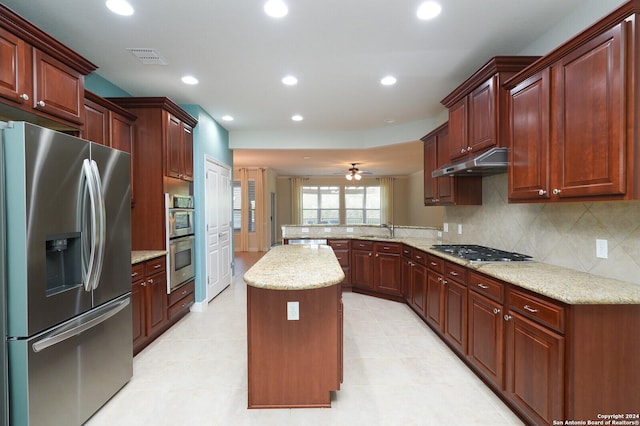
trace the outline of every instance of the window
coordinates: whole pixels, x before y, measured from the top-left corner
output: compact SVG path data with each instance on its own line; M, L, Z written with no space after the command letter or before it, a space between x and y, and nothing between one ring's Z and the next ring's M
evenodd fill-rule
M233 188L233 223L234 231L240 231L242 226L242 209L243 201L241 185L240 181L234 181ZM256 218L255 197L256 195L255 180L249 180L248 183L248 221L247 228L248 232L255 232L256 226Z
M233 181L233 225L234 231L240 231L241 227L241 212L242 202L241 189L241 185L240 181Z
M344 223L348 225L359 225L363 224L374 225L380 225L381 203L379 186L352 186L348 187L330 186L304 186L303 191L302 207L303 211L303 224L332 224L337 225L342 223L340 218L344 218Z
M379 186L357 187L345 187L345 224L350 225L362 224L373 225L380 225L381 209L380 190Z
M340 187L332 186L318 186L316 187L303 187L303 198L302 202L303 214L303 224L340 224Z

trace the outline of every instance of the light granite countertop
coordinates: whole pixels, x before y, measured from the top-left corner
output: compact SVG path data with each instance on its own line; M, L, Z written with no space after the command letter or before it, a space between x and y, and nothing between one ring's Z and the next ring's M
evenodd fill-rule
M244 280L248 285L258 288L277 290L303 290L326 287L338 284L343 280L345 276L332 248L326 245L284 245L274 247L244 274Z
M342 236L338 238L344 238L402 243L425 252L501 280L570 305L591 304L640 304L640 286L629 282L603 277L562 267L535 261L474 263L437 251L431 248L435 244L442 243L434 238L387 238L347 236Z
M132 261L132 265L151 259L166 255L167 251L165 250L135 250L131 252Z

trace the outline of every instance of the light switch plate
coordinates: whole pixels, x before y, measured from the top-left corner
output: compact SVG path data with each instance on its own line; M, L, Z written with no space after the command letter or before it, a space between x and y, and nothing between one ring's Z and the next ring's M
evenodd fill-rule
M289 301L291 302L287 302L287 320L299 320L299 302L297 301Z
M445 222L444 224L443 222L443 232L448 233L449 231L449 224Z
M353 228L351 227L347 227L346 230L347 233L353 233Z
M608 257L608 240L604 239L596 239L596 257L598 258L607 259Z
M458 234L462 234L462 224L458 224Z

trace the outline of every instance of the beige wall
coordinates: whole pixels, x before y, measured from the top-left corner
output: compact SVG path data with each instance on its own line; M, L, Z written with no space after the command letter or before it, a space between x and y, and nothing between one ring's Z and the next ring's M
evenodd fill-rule
M424 172L420 171L409 176L408 179L408 204L407 202L408 217L406 225L415 226L436 227L441 229L443 222L444 208L436 206L424 207Z
M444 220L448 225L449 230L443 234L443 242L478 244L519 252L533 256L536 260L602 276L640 284L640 201L618 202L593 202L526 204L507 204L507 173L483 178L483 206L446 207ZM596 259L596 239L608 239L608 259ZM462 235L457 234L457 224L462 224Z

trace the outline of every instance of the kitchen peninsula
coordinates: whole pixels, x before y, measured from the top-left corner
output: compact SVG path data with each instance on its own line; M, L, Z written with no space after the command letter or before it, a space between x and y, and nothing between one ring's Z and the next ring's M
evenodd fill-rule
M339 390L342 379L343 341L341 283L344 274L331 247L324 245L287 245L273 248L243 276L247 286L248 386L248 408L280 408L331 407L330 391Z

